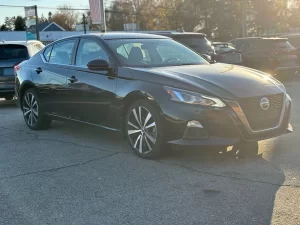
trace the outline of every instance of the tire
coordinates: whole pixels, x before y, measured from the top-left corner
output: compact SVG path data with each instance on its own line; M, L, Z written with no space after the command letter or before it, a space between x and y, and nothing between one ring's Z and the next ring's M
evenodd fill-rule
M32 88L25 91L22 102L23 115L25 122L30 129L34 130L38 130L47 129L50 127L52 120L46 115L45 114L42 106L41 106L39 98L36 91Z
M13 100L13 96L7 96L6 98L5 96L5 100L10 101L8 100Z
M253 157L258 155L258 149L259 151L258 142L254 141L248 142L243 141L238 143L233 147L232 151L236 153L237 151L238 153L237 155L240 157Z
M166 145L164 141L163 134L162 120L157 109L151 104L146 100L139 100L132 104L129 108L126 115L125 120L125 134L129 144L133 151L140 157L146 159L153 159L159 157Z

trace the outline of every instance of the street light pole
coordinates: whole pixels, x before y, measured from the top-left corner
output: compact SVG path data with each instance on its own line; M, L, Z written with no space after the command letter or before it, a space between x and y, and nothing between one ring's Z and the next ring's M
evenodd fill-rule
M247 21L246 17L247 19L246 10L246 0L241 0L242 2L241 7L242 5L242 37L246 37L247 35L247 30L246 19Z
M35 25L36 29L36 36L37 40L40 40L40 36L38 27L39 21L38 16L37 5L34 6L35 13L36 27Z

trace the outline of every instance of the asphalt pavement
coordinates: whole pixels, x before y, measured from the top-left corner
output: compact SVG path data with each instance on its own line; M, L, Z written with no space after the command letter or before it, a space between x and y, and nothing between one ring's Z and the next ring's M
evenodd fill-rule
M19 108L11 101L0 100L0 224L11 225L95 225L130 225L181 225L224 224L235 225L252 224L265 225L269 224L288 225L300 224L300 130L300 77L284 83L293 100L292 118L294 133L276 138L260 142L259 157L238 159L229 154L218 154L201 149L177 148L159 160L143 160L134 155L119 134L97 128L55 121L49 130L41 131L31 131L26 126Z

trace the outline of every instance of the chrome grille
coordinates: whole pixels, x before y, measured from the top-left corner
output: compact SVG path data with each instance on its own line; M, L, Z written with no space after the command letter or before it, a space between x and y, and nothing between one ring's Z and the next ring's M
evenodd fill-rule
M249 98L243 99L239 101L239 104L243 111L247 119L252 130L261 130L275 127L279 123L282 110L284 96L285 95L281 93L279 94L270 95L266 96ZM260 102L263 97L267 97L268 98L270 102L270 106L268 110L263 110L260 106Z

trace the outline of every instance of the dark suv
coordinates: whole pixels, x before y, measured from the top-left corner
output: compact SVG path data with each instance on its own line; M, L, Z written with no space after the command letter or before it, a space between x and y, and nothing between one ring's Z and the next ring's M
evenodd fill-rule
M214 48L211 43L206 37L206 35L202 33L184 32L156 32L155 34L161 35L164 36L169 37L187 46L197 52L205 56L209 56L208 59L214 60L218 61L218 56L216 53Z
M289 75L297 73L299 69L298 58L294 47L290 44L286 38L270 38L252 37L250 38L240 38L234 39L230 41L236 48L242 52L243 62L245 66L253 68L269 73L273 75Z

